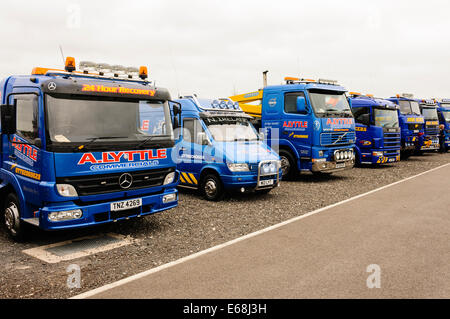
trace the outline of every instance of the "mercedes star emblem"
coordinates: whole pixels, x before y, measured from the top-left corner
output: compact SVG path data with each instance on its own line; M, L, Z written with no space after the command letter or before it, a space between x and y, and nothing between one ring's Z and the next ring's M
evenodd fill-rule
M128 173L123 173L119 178L119 186L124 189L125 189L129 188L132 184L133 180L132 175Z
M55 82L52 82L48 83L48 89L53 91L54 90L56 89L56 84Z

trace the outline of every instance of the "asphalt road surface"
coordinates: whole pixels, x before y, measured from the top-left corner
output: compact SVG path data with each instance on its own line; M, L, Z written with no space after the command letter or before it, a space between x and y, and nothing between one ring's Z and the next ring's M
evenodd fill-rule
M100 288L91 298L450 298L450 164L439 168L393 185L314 213L234 243L162 269L145 276L139 274L137 279L115 284L109 289Z

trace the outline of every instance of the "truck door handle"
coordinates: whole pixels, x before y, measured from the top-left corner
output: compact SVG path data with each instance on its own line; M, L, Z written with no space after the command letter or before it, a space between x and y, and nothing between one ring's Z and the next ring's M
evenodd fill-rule
M10 159L15 161L16 159L17 161L17 156L13 155L9 155L9 157Z
M186 148L182 147L181 146L180 151L186 151Z

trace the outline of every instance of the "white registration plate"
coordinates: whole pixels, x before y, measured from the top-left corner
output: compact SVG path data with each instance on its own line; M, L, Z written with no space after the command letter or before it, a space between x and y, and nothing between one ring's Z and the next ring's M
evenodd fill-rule
M270 180L260 180L258 184L258 186L269 186L274 184L274 180L272 179L268 179Z
M140 198L136 199L134 199L117 202L114 202L110 204L110 210L113 211L118 211L130 209L142 206L142 199Z
M336 167L337 169L340 168L345 168L346 164L344 163L336 163Z

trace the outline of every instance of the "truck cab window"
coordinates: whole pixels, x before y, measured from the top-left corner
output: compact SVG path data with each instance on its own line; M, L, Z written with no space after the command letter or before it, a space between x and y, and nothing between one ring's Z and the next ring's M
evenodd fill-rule
M352 111L354 117L357 123L361 123L360 117L365 114L369 114L370 112L369 108L365 107L355 107L357 108L353 108Z
M298 113L297 110L297 97L302 96L300 97L305 97L305 94L302 92L290 92L292 93L287 93L285 94L285 98L284 107L285 113ZM306 112L303 112L299 114L306 114Z
M197 143L197 134L204 131L200 121L197 119L184 119L183 122L183 137L184 141L191 143Z
M36 138L38 138L38 101L36 96L32 95L28 96L24 95L17 98L17 130L18 134L27 139L31 141Z

